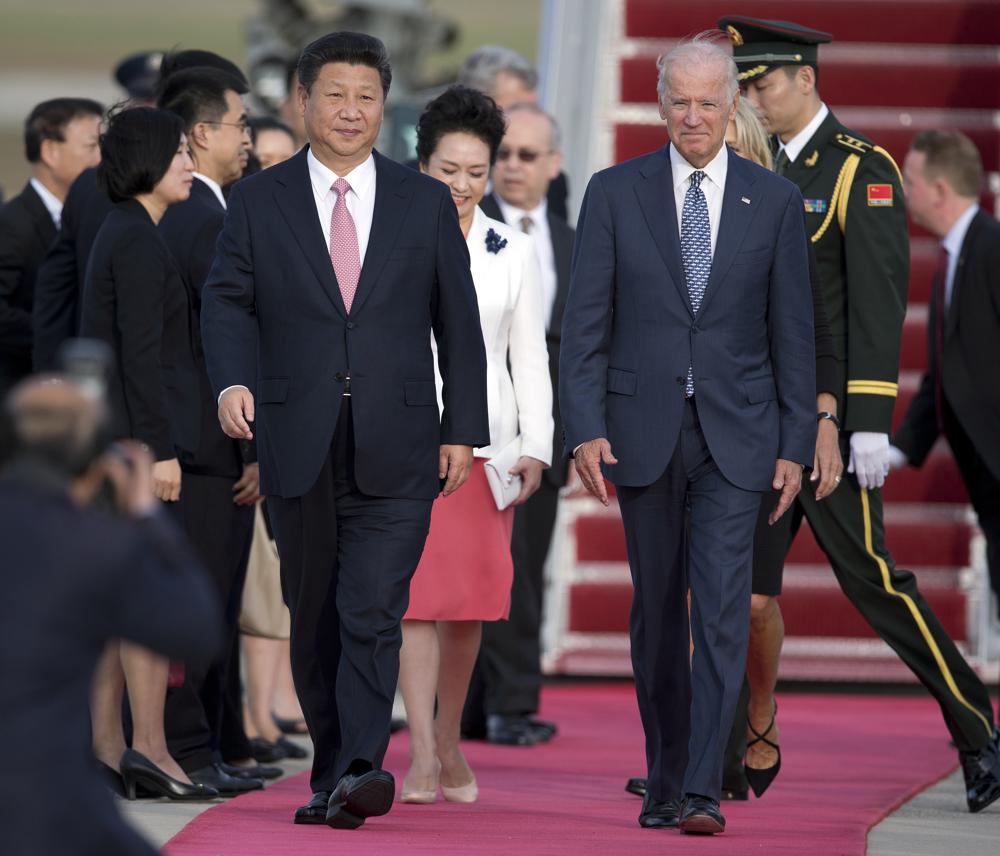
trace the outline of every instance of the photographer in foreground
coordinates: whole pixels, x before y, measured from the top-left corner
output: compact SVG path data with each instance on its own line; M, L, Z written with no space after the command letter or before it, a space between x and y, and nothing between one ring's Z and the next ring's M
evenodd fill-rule
M178 659L207 659L214 653L216 640L206 638L205 628L216 626L217 603L200 566L162 514L153 493L150 456L139 444L125 443L106 454L104 409L72 381L51 376L22 381L5 401L0 418L0 541L4 546L3 572L4 596L0 601L0 624L9 643L0 647L0 731L5 737L5 774L0 781L0 825L4 830L4 852L10 856L58 852L62 854L151 854L155 851L120 820L104 787L90 749L87 703L95 668L110 639L123 638ZM88 508L101 491L108 493L119 514Z

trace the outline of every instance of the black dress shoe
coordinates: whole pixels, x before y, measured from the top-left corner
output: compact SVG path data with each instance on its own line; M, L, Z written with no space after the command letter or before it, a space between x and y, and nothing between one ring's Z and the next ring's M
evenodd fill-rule
M646 792L638 820L641 827L646 828L662 828L677 829L679 821L680 801L674 800L658 801L652 798L650 793Z
M222 769L221 763L215 763L188 773L189 778L194 782L213 788L222 796L234 796L251 791L262 789L264 785L263 778L242 778L231 775Z
M549 741L555 733L555 726L550 723L541 723L523 715L501 715L491 714L487 720L487 741L495 745L532 746Z
M646 795L647 787L647 779L643 777L635 777L628 779L625 788L626 791L640 797L644 797Z
M687 793L681 806L679 826L681 832L689 834L711 835L725 832L725 820L720 810L718 801L708 797Z
M237 778L269 780L279 778L284 772L280 767L274 766L266 766L258 764L244 767L221 762L220 766L223 771L229 775Z
M272 712L272 719L274 723L283 734L294 735L303 735L308 734L308 729L304 719L287 719L280 717L276 714Z
M544 737L538 742L546 742L554 737L558 732L557 724L553 722L545 720L541 720L531 716L527 716L529 724L537 733Z
M359 775L348 774L342 777L330 798L325 820L330 827L337 829L354 829L360 827L368 817L385 815L391 809L395 794L395 784L393 776L385 770L372 770Z
M308 751L293 741L284 736L280 736L276 741L272 742L260 737L250 739L251 752L254 758L258 763L269 764L286 759L303 759L308 757Z
M964 776L968 809L973 813L981 811L1000 798L1000 729L995 728L991 740L983 749L973 752L960 752L959 756Z
M155 797L164 796L174 800L186 800L197 801L213 799L219 796L219 792L213 788L197 782L190 784L172 778L142 754L132 749L127 749L123 755L119 766L124 785L126 799L135 800L140 786Z
M319 791L314 793L311 799L307 804L296 809L294 820L294 824L326 824L326 815L331 794L326 791Z

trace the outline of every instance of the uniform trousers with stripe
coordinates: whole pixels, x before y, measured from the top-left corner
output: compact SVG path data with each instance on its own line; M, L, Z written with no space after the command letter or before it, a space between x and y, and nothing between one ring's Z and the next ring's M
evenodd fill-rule
M819 502L815 499L815 484L806 479L793 510L792 539L805 515L818 543L827 556L842 590L874 630L900 657L938 702L955 745L962 751L981 750L990 739L994 725L993 711L986 687L965 660L921 594L914 573L897 568L885 544L881 491L861 489L854 475L845 473L843 481L832 494Z

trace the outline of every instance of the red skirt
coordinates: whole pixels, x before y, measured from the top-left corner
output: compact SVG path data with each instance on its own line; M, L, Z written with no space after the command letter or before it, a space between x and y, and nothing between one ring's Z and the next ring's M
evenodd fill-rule
M476 457L468 480L457 492L448 497L438 497L433 503L430 527L424 551L410 585L410 603L403 620L505 620L509 614L513 567L510 548L514 513L513 506L501 511L497 509L485 475L484 459Z

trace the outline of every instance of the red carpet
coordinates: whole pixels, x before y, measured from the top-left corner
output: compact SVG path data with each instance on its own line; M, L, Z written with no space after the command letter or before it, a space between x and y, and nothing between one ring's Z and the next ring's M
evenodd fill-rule
M562 733L551 745L529 749L492 747L468 742L466 751L480 782L481 798L475 805L395 806L388 816L372 820L358 831L335 832L323 826L293 826L293 808L309 799L307 773L207 810L167 844L168 856L304 856L350 852L374 856L407 856L411 854L656 854L778 854L824 856L865 853L867 829L908 798L951 771L957 763L937 707L929 698L785 695L780 698L783 757L782 773L762 800L722 804L728 823L727 833L712 840L692 839L674 832L640 829L636 822L641 801L622 790L628 776L644 773L640 727L631 685L555 687L546 691L543 715L558 721ZM402 734L392 745L385 765L400 781L407 768L407 740ZM955 793L955 810L964 810L963 794Z

